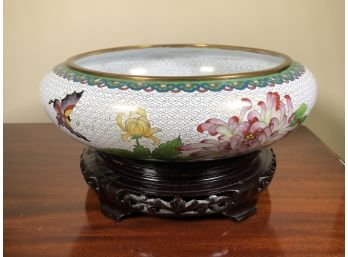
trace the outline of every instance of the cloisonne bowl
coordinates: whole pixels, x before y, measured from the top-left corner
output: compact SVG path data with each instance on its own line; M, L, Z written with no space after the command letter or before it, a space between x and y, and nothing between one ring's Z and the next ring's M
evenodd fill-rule
M303 123L315 103L317 91L315 79L310 71L298 62L291 60L288 56L276 52L252 48L216 45L189 45L185 44L124 47L94 51L78 55L57 66L43 78L41 85L41 100L49 116L58 127L75 139L86 145L116 156L137 159L165 161L197 161L229 158L259 150L284 137Z

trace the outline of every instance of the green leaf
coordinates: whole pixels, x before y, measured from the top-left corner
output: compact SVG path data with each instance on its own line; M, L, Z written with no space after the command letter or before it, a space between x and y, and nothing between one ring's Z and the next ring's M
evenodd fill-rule
M147 148L146 148L143 146L139 144L134 147L133 152L136 157L145 158L150 156L151 155L151 151Z
M300 122L301 124L306 120L307 116L308 115L304 116L300 119Z
M303 103L294 113L295 116L294 119L290 125L291 126L292 126L296 125L299 120L301 124L302 123L303 123L307 116L305 116L305 113L308 107L307 105Z
M170 159L178 156L180 152L177 149L177 147L179 147L183 145L182 141L180 137L177 138L173 140L169 141L168 141L159 145L156 149L152 151L152 155L154 158L163 159Z
M307 109L308 108L306 104L303 103L295 112L295 115L296 119L301 119L304 115Z

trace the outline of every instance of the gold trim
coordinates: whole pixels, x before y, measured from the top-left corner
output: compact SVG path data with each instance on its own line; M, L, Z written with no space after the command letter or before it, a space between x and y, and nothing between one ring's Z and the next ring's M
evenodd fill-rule
M235 78L239 78L252 77L272 74L280 72L290 66L292 61L290 57L284 54L268 50L255 48L212 44L160 44L158 45L141 45L110 48L81 53L70 58L65 62L65 65L74 70L96 76L114 78L119 79L157 81L179 81L202 80L217 80ZM152 76L132 75L120 74L97 71L81 67L74 62L81 58L101 53L136 49L153 48L157 47L163 47L182 48L186 47L203 48L214 48L230 50L237 50L270 55L283 58L284 62L274 68L250 72L246 72L230 74L195 76Z

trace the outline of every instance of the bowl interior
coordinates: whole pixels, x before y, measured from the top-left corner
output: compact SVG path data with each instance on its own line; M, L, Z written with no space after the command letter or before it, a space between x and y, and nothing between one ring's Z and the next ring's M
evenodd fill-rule
M188 76L208 76L234 74L263 71L275 68L281 65L286 61L284 56L275 54L267 51L258 51L239 48L232 48L227 49L210 47L198 47L190 46L186 47L164 46L153 46L153 47L129 49L112 49L105 52L96 52L85 55L81 55L73 60L74 65L93 71L124 75L147 76L163 76L174 77L179 76L183 77Z

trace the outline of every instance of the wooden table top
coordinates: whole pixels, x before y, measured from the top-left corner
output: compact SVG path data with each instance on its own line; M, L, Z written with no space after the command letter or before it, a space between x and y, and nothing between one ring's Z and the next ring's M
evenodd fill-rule
M131 217L118 224L105 216L99 211L99 203L95 193L88 188L79 170L79 157L83 147L50 124L4 124L4 256L37 257L93 256L138 257L195 257L260 256L264 257L299 256L308 257L343 256L344 246L344 166L328 149L324 144L304 126L280 142L276 143L273 148L277 156L277 168L275 176L267 191L262 193L257 204L257 214L240 223L235 223L225 217L182 220L143 216Z

